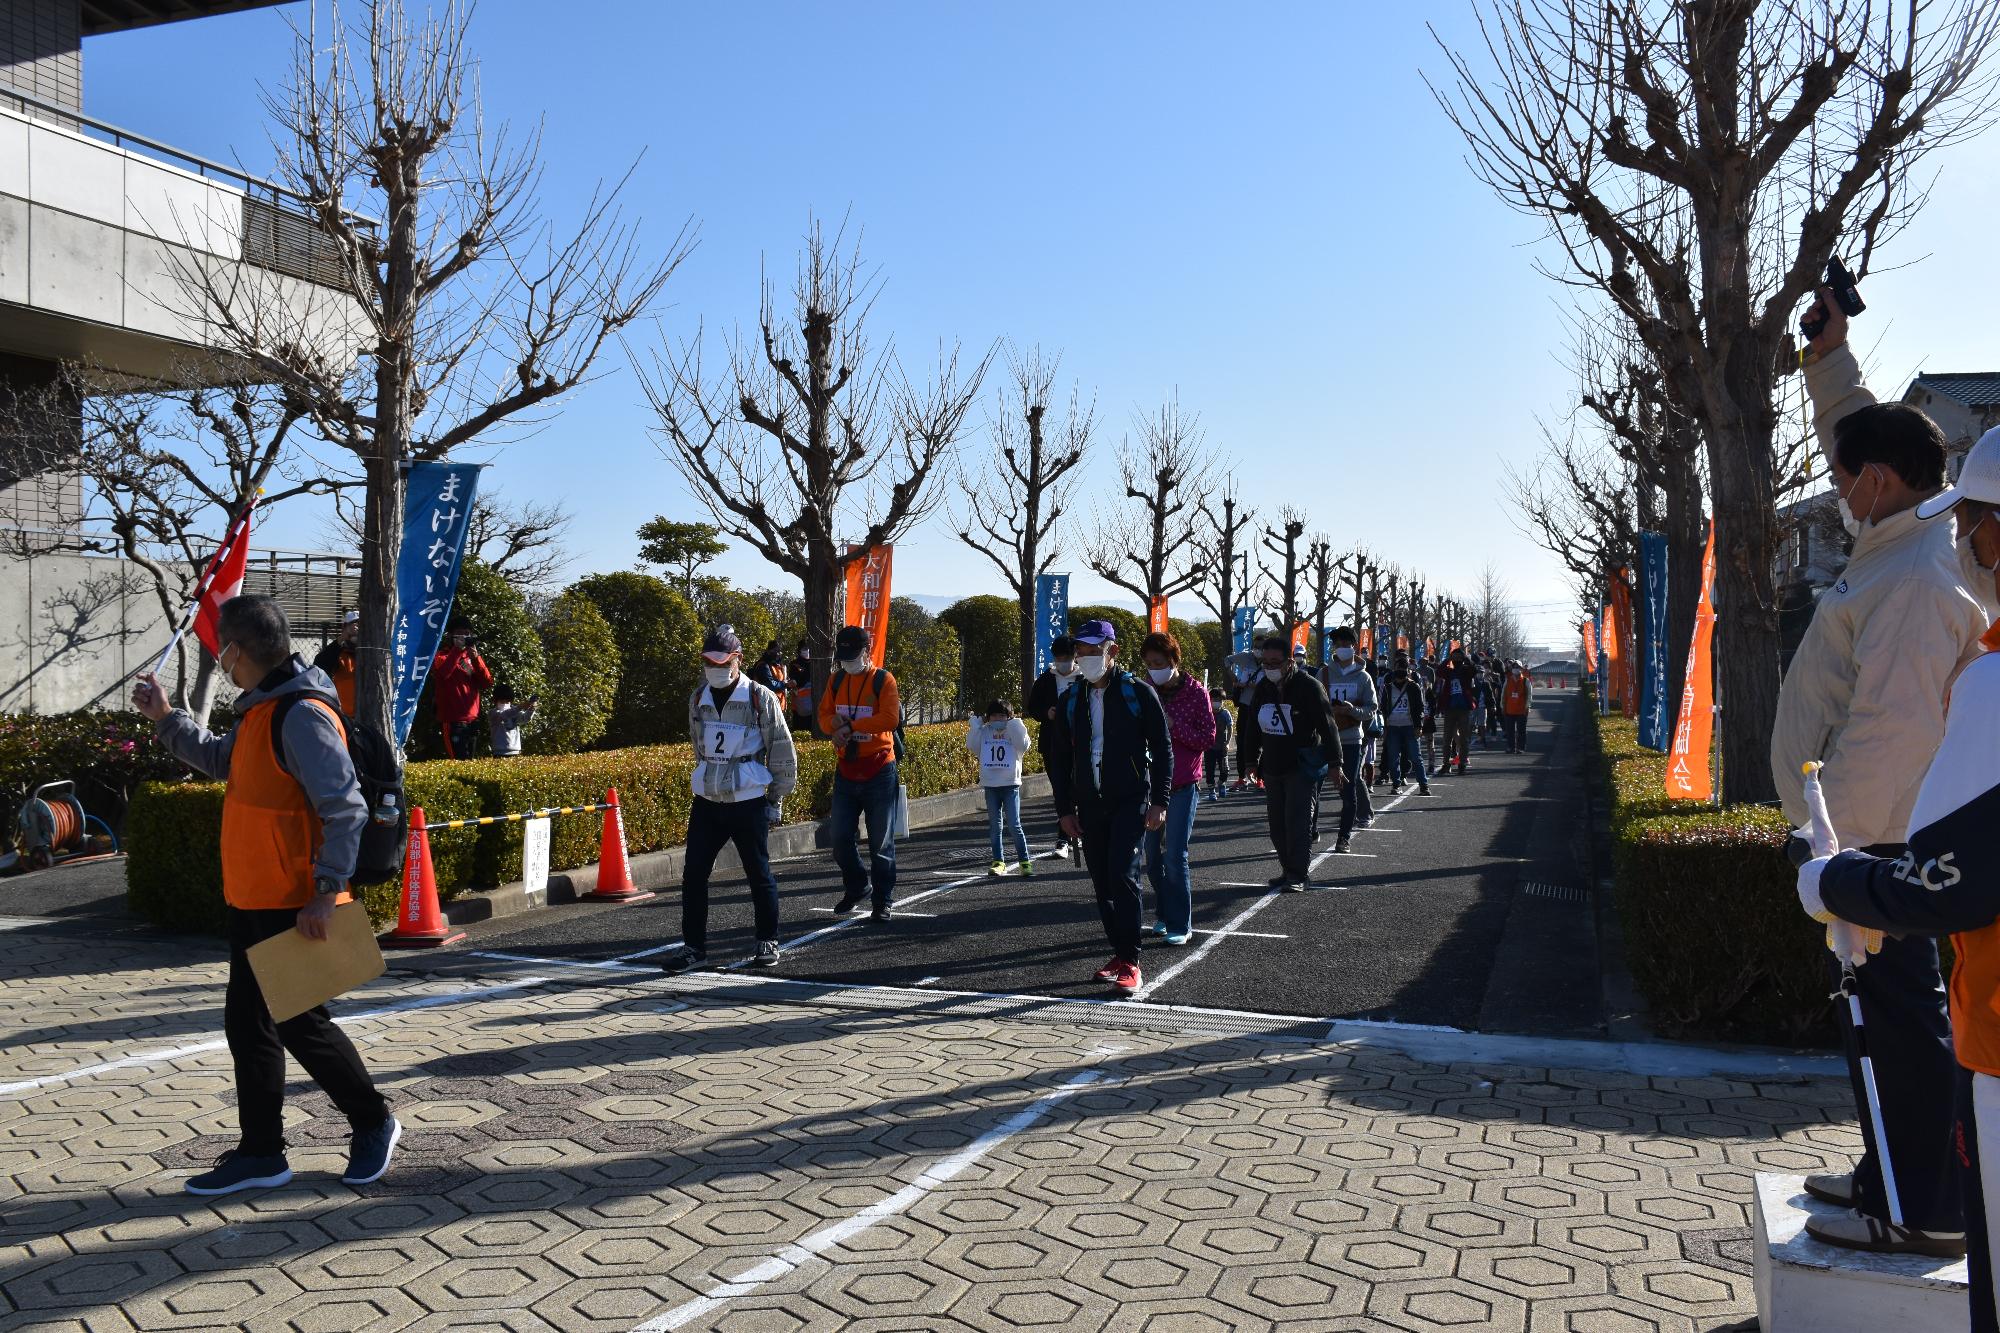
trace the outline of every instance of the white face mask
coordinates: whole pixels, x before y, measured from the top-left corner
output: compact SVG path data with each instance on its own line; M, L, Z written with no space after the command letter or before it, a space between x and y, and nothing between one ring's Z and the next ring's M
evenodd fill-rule
M1055 660L1052 666L1054 673L1059 677L1068 677L1075 673L1076 668L1073 660Z
M1104 655L1095 655L1079 656L1076 660L1076 665L1085 680L1094 684L1104 678L1109 668L1109 661Z
M704 675L709 687L715 689L725 689L734 685L737 674L734 666L711 666L704 666Z
M1286 670L1282 667L1264 667L1263 674L1266 679L1273 682L1280 682L1284 677Z
M1975 570L1986 576L1992 576L1996 572L1979 562L1973 536L1981 524L1990 516L1983 513L1971 525L1960 532L1959 537L1962 564L1968 574Z
M1351 663L1355 656L1355 649L1348 647L1340 647L1335 649L1335 656L1338 661L1343 664Z
M1866 475L1866 468L1858 475L1854 486L1850 492L1839 497L1839 508L1842 525L1850 537L1858 537L1862 532L1864 525L1863 519L1855 514L1848 499L1854 490L1858 490L1862 480ZM1873 507L1871 503L1871 515Z
M841 661L840 666L842 670L850 674L859 674L868 670L868 661L865 655Z
M1171 667L1165 668L1149 669L1148 675L1154 685L1163 685L1171 681L1176 673L1176 669Z

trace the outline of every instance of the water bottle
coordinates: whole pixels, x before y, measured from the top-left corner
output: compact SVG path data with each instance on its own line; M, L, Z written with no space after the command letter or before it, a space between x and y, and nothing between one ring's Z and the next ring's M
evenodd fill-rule
M371 816L374 824L383 827L394 827L398 825L400 817L397 802L397 795L393 792L385 792Z

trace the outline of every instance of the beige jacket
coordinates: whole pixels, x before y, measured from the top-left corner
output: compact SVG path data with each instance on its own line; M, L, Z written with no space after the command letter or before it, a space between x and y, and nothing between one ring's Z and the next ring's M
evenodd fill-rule
M1800 764L1811 759L1825 761L1821 776L1830 815L1843 848L1904 841L1917 791L1943 734L1946 689L1960 667L1979 655L1987 618L1963 577L1951 519L1922 521L1908 510L1865 527L1837 584L1821 595L1814 616L1781 687L1771 745L1772 770L1787 818L1798 828L1807 824ZM1851 351L1843 347L1806 369L1818 434L1830 455L1834 422L1875 400L1863 384Z

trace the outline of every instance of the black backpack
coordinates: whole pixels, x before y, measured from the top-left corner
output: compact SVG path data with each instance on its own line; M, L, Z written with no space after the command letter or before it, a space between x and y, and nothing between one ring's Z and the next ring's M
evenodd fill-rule
M893 734L893 760L900 765L906 754L906 744L902 711L899 704L899 720ZM872 683L874 703L878 705L888 677L887 668L878 668L873 674Z
M362 830L355 868L349 880L356 887L392 882L403 873L408 819L401 772L394 748L383 733L347 715L335 705L328 705L342 721L347 749L369 816ZM289 694L277 700L272 721L272 744L279 767L290 774L283 748L283 728L290 709L308 696Z

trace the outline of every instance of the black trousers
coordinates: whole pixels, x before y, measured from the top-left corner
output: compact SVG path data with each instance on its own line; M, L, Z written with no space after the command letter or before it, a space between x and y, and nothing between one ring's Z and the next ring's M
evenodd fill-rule
M1085 794L1077 808L1083 858L1091 878L1103 927L1117 959L1136 964L1139 960L1144 899L1140 878L1140 853L1145 830L1145 797L1106 802Z
M1992 1230L1988 1220L1981 1157L1978 1105L1981 1094L1978 1081L1984 1079L1988 1116L1993 1114L1991 1096L1996 1080L1960 1066L1956 1072L1956 1121L1952 1159L1960 1185L1966 1224L1970 1333L2000 1333L2000 1309L1996 1309L1993 1260L1991 1248Z
M1925 1230L1960 1231L1964 1224L1953 1150L1956 1065L1936 943L1931 937L1886 938L1882 951L1854 971L1868 1052L1872 1059L1890 1159L1906 1224ZM1837 998L1835 1005L1866 1150L1854 1173L1856 1207L1884 1221L1889 1215L1874 1127L1869 1116L1859 1060L1860 1052L1846 1000ZM1866 847L1871 855L1898 858L1904 849L1900 844ZM1837 987L1842 969L1829 953L1829 971Z
M1282 872L1290 880L1304 880L1308 873L1313 843L1314 806L1318 786L1297 770L1284 773L1273 773L1267 770L1264 774L1269 832Z
M1503 715L1503 727L1508 745L1518 751L1525 751L1527 738L1527 714Z
M389 1115L388 1103L376 1089L354 1046L322 1005L279 1024L273 1021L246 954L250 946L294 928L298 909L244 910L231 907L226 915L230 962L225 1002L225 1037L234 1063L241 1151L251 1156L272 1156L284 1152L283 1108L286 1051L290 1054L358 1131L376 1127Z
M482 723L477 719L464 722L441 722L447 757L453 759L469 759L477 757L477 742Z
M726 803L695 796L691 810L682 873L682 941L696 953L706 953L710 878L716 858L724 846L734 842L749 885L758 941L776 941L778 934L778 893L768 854L768 817L763 799Z

